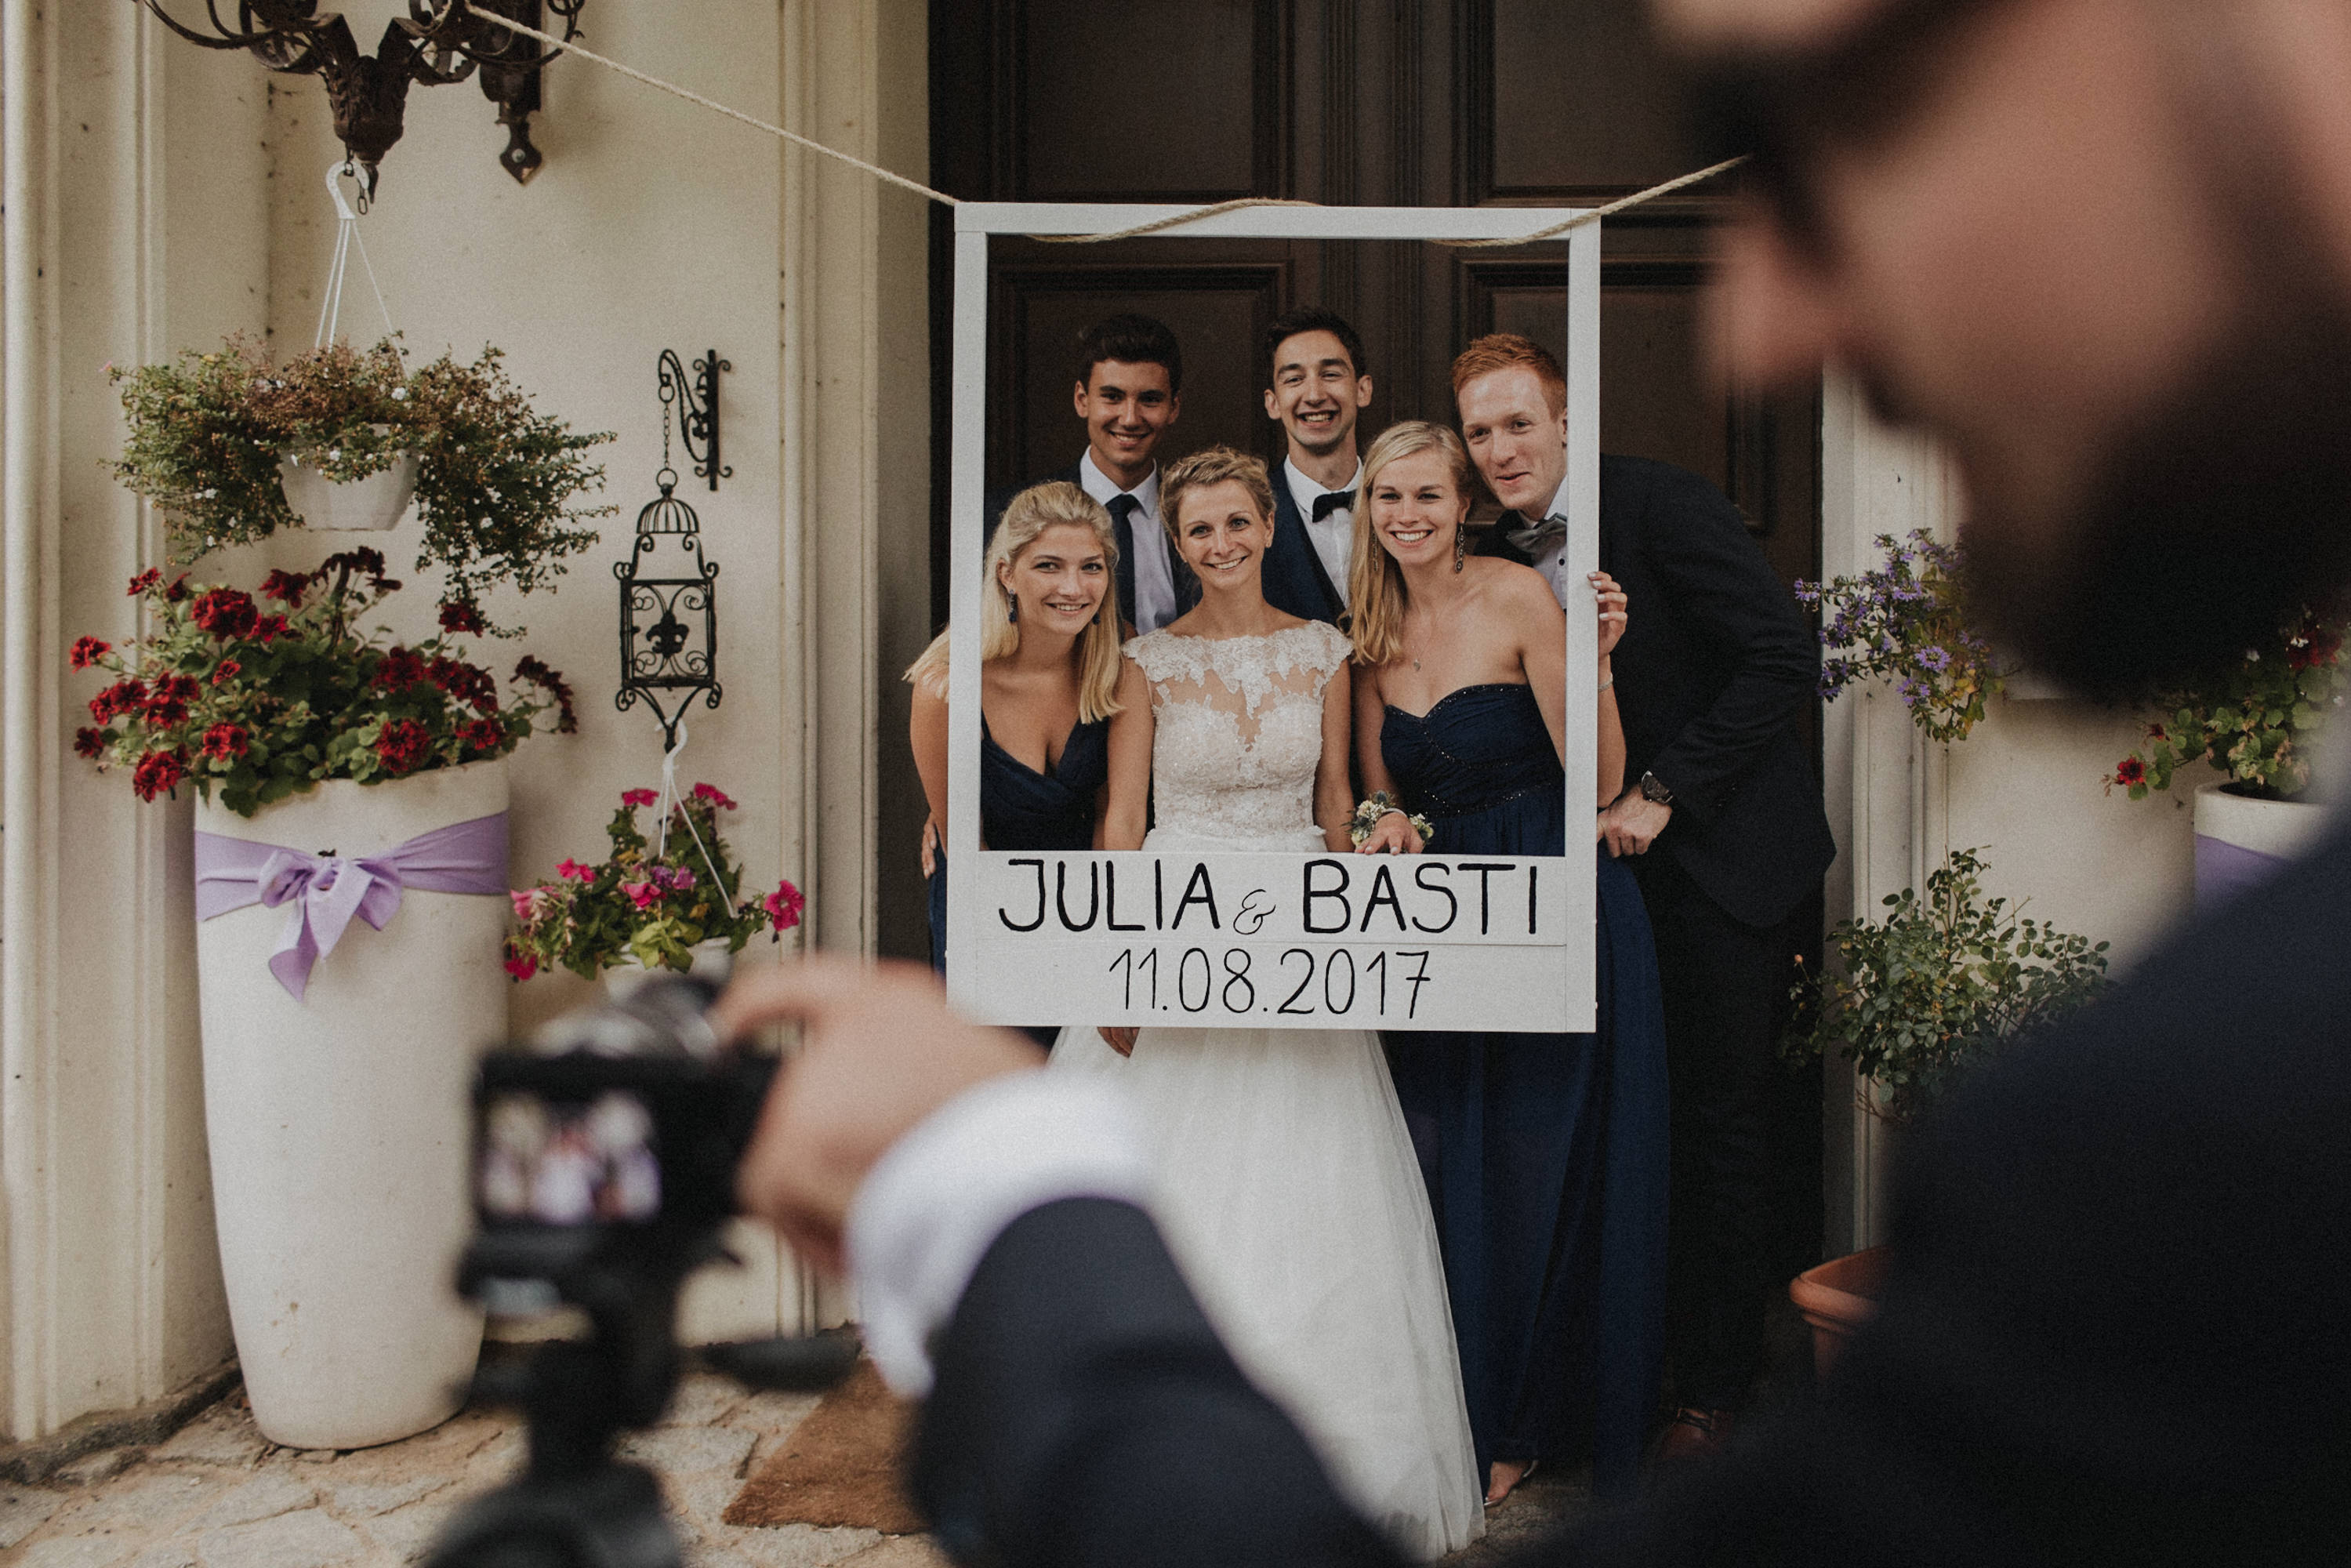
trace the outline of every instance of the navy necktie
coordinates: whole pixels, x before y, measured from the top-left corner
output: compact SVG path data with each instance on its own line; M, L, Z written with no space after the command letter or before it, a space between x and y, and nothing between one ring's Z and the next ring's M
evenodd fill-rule
M1141 507L1140 501L1130 494L1120 494L1112 497L1105 507L1112 519L1118 553L1115 570L1116 588L1119 599L1119 614L1141 631L1141 614L1136 601L1134 549L1133 517Z

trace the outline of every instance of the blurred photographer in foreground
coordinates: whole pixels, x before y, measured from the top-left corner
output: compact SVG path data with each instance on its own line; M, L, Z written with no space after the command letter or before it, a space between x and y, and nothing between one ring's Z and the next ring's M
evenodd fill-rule
M2035 665L2087 690L2117 691L2225 657L2351 579L2351 5L2342 0L1655 0L1729 151L1754 154L1719 264L1719 298L1731 369L1750 382L1808 375L1825 358L1857 375L1884 410L1946 437L1967 478L1975 599ZM2338 1558L2351 1450L2351 837L2338 828L2261 894L2181 931L2100 1005L1993 1069L1911 1143L1896 1185L1894 1272L1881 1312L1813 1402L1538 1560L1994 1563L2309 1562ZM818 1256L854 1266L872 1349L893 1382L929 1395L914 1481L946 1548L970 1562L1079 1563L1386 1563L1386 1548L1337 1503L1295 1433L1222 1355L1147 1221L1137 1146L1100 1090L1041 1076L1019 1040L956 1021L919 975L822 962L745 982L721 1004L726 1030L788 1016L809 1024L809 1049L779 1082L743 1178L746 1198Z

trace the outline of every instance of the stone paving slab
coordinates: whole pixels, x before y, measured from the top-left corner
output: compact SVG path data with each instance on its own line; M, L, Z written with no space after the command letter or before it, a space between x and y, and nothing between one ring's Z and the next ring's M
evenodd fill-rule
M239 1394L210 1408L162 1445L92 1454L41 1486L0 1485L0 1568L399 1568L422 1560L457 1506L515 1475L524 1457L518 1416L471 1407L425 1434L372 1449L302 1451L276 1448L256 1430ZM715 1375L690 1375L661 1427L626 1438L623 1453L658 1470L671 1520L684 1544L688 1568L946 1568L946 1559L921 1537L887 1537L871 1530L727 1526L720 1516L747 1476L817 1406L816 1395L750 1394ZM1451 1561L1470 1568L1589 1503L1583 1476L1540 1476L1489 1518L1489 1538Z

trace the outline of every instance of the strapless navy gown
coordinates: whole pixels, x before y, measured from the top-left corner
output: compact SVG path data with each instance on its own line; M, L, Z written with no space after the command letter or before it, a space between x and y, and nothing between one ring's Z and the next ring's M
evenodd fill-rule
M1597 1031L1590 1035L1398 1033L1389 1036L1395 1082L1437 1213L1479 1472L1493 1460L1591 1458L1603 1494L1631 1493L1661 1367L1667 1188L1667 1080L1660 992L1651 933L1638 889L1628 871L1603 852L1598 862ZM1381 735L1382 757L1408 804L1434 824L1433 853L1563 854L1566 828L1564 779L1539 707L1524 684L1467 686L1446 695L1424 716L1387 707Z
M1096 798L1107 779L1109 719L1077 723L1066 739L1060 759L1042 773L1029 768L996 743L983 721L981 764L982 840L991 852L1078 852L1092 848ZM935 969L944 974L946 923L946 865L943 846L937 852L928 887L932 962ZM1058 1036L1058 1026L1033 1026L1026 1031L1050 1050Z

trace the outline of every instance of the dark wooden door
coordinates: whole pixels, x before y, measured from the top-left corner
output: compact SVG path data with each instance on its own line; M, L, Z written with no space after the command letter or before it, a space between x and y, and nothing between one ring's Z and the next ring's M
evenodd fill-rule
M1689 168L1670 84L1655 61L1635 0L1155 0L1149 5L1103 6L1095 0L935 0L933 8L933 181L960 197L1002 200L1212 201L1255 193L1350 205L1583 205L1632 192ZM1219 442L1279 455L1278 432L1261 414L1258 332L1283 308L1316 302L1343 313L1363 331L1377 392L1364 431L1406 417L1450 419L1449 360L1475 334L1508 329L1563 347L1563 246L1468 252L1422 245L1149 239L1080 247L998 239L992 294L988 486L998 489L1068 466L1083 445L1070 403L1069 345L1082 325L1117 310L1141 309L1167 320L1186 347L1185 413L1164 456ZM1818 559L1816 400L1729 398L1708 388L1700 371L1698 297L1705 241L1720 193L1704 191L1643 207L1609 223L1604 260L1602 448L1674 462L1709 477L1736 500L1784 578L1813 575ZM945 612L945 466L939 470L934 610ZM944 365L947 262L943 222L934 276ZM941 402L935 428L943 455L948 410Z
M932 0L932 182L967 199L1202 202L1259 194L1347 205L1590 205L1676 176L1697 163L1677 135L1678 108L1644 29L1638 0ZM1410 416L1450 421L1449 361L1472 336L1504 329L1564 346L1563 246L1480 252L1405 244L1284 244L1157 239L1088 247L998 240L992 294L988 486L1023 484L1072 463L1084 439L1070 407L1071 340L1082 325L1124 308L1156 314L1177 331L1187 359L1184 413L1163 458L1217 441L1277 456L1279 434L1261 413L1258 333L1282 308L1311 302L1339 310L1363 332L1377 392L1363 430ZM1818 575L1820 528L1817 395L1751 399L1712 389L1701 372L1699 295L1708 227L1719 218L1720 188L1705 186L1611 220L1603 245L1602 449L1670 461L1708 477L1734 499L1783 580ZM1819 1080L1792 1077L1783 1107L1780 1198L1791 1270L1816 1257L1820 1236ZM934 618L945 620L949 253L945 213L935 215Z

